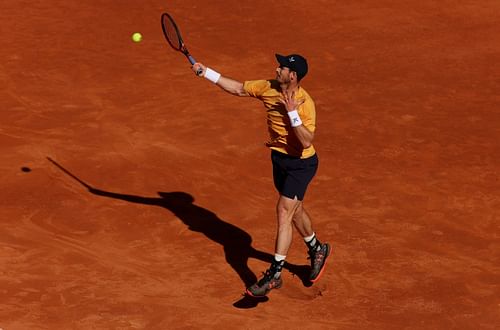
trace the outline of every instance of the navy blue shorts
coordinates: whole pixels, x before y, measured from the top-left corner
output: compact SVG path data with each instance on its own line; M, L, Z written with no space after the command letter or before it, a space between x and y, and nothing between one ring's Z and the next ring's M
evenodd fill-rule
M273 166L273 173L274 185L280 194L291 199L297 198L297 199L302 201L305 195L308 186L317 171L319 162L318 158L316 154L308 158L304 159L295 157L272 150L271 154L271 158Z

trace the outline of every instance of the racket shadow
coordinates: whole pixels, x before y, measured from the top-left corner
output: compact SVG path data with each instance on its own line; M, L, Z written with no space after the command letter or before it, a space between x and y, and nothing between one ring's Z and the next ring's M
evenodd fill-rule
M158 197L150 197L119 193L101 190L93 187L76 176L63 167L51 158L47 157L50 162L84 187L91 193L98 196L126 201L132 203L162 207L170 211L187 226L189 230L203 234L212 241L222 246L225 256L226 262L233 268L245 285L247 287L253 284L257 281L257 277L248 266L248 260L252 258L268 263L272 263L273 255L256 249L252 246L252 238L247 232L236 226L221 219L213 212L194 203L195 201L194 197L188 193L180 191L168 192L158 192ZM308 266L300 266L291 264L287 262L284 267L294 275L299 277L305 286L309 286L308 275Z

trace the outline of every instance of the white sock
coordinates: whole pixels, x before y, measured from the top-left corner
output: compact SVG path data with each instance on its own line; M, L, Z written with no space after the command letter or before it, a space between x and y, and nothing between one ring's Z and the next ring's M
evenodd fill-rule
M281 255L276 253L274 256L274 260L278 261L279 262L280 262L286 259L286 256L285 255Z
M304 236L304 241L307 243L312 240L315 236L315 232L313 232L313 234L309 236L305 237Z
M274 257L274 261L273 264L277 267L274 276L275 278L279 278L281 274L281 270L284 264L286 256L285 255L281 255L276 253Z
M317 241L315 233L314 232L311 236L305 237L304 236L304 240L307 246L311 249L312 249L316 246L317 242Z

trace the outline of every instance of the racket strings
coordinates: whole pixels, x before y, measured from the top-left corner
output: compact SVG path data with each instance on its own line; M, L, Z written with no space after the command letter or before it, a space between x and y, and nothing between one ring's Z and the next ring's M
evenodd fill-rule
M166 38L173 48L180 50L182 46L182 45L179 33L175 25L169 17L165 16L164 16L162 20L163 29L165 33Z

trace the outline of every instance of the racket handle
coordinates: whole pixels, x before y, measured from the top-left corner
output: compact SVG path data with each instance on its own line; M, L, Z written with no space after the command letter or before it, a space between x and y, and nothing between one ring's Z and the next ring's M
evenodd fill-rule
M188 59L191 64L194 65L196 62L196 60L190 55L188 55ZM200 77L203 72L202 68L199 68L196 72L196 73Z

